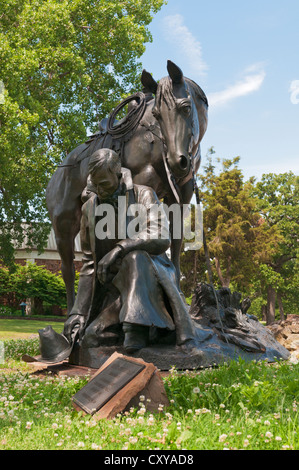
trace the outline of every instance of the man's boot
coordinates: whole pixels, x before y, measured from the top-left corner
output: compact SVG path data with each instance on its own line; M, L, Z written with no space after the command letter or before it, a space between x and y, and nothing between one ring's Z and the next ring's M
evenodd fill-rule
M123 331L125 335L124 344L123 343L126 352L132 354L137 351L147 346L148 345L149 331L149 327L125 322L123 324Z

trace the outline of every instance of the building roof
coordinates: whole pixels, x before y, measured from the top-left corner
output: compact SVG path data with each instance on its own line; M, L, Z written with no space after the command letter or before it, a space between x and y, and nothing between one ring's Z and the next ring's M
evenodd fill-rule
M26 238L24 238L22 245L16 248L15 253L15 258L18 259L55 259L59 260L60 256L58 252L57 247L54 230L51 228L46 247L42 253L38 253L37 248L33 247L29 252L26 243ZM80 261L82 256L81 246L80 239L80 232L75 239L75 260Z

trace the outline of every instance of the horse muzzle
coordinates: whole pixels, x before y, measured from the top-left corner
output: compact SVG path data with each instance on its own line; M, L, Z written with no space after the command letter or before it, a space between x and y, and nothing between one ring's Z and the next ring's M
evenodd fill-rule
M183 178L188 175L188 174L190 170L190 158L183 154L180 155L174 159L168 157L168 164L171 171L173 175L177 178Z

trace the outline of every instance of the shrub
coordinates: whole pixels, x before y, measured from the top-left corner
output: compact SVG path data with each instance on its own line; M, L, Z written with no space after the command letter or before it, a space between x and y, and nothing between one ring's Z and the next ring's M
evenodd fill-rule
M65 309L66 305L66 293L65 286L61 274L53 274L43 266L38 266L35 264L31 263L25 266L15 265L13 272L4 267L0 267L0 296L5 297L9 300L11 298L20 301L30 298L36 299L42 304L43 302L49 305L55 305Z

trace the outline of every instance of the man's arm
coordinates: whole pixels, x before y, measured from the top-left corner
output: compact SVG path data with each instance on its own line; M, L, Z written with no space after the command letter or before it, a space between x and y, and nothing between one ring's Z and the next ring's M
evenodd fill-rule
M134 206L141 209L141 217L138 217L138 221L140 226L137 235L133 233L136 224L132 221L132 234L130 234L130 223L128 229L128 238L117 243L122 249L122 256L124 256L131 251L138 250L144 250L153 255L159 255L164 253L169 248L170 244L169 225L167 216L155 193L151 188L139 186L137 189L136 205L131 206L129 210L134 211Z

